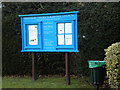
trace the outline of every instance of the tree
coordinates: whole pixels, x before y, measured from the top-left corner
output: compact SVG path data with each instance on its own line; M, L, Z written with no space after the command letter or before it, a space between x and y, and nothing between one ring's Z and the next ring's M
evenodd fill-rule
M20 52L21 48L21 41L20 24L20 20L18 16L19 15L25 14L44 13L58 12L73 11L80 11L80 14L78 15L79 41L79 47L80 53L78 53L70 54L71 74L89 75L88 74L88 68L87 61L92 59L96 59L103 60L105 56L104 55L104 49L106 48L113 43L116 42L120 41L120 37L119 32L120 34L119 25L120 25L119 20L120 7L119 3L91 3L71 2L46 2L48 3L40 2L2 2L3 6L2 21L3 33L2 37L3 51L3 73L4 75L9 74L7 75L19 74L17 75L23 74L21 75L27 74L31 75L31 58L30 53L22 53ZM60 74L60 73L64 74L64 63L64 54L62 53L39 53L37 54L38 58L37 63L38 67L37 68L38 74Z

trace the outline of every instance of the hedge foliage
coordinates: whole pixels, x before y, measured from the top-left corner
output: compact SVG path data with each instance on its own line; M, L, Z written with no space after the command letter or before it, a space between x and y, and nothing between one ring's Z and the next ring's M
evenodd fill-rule
M106 63L107 75L109 83L112 89L113 88L120 88L120 42L116 42L118 43L115 43L110 46L106 49L104 50L106 51L105 55L106 55L105 59Z

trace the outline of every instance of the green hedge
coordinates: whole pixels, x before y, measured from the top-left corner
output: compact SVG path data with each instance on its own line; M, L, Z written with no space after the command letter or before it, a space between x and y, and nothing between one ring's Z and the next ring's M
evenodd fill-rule
M110 46L106 49L104 50L106 51L105 55L106 55L105 59L106 63L107 75L109 83L111 88L120 88L120 42L116 42L118 43L115 43Z

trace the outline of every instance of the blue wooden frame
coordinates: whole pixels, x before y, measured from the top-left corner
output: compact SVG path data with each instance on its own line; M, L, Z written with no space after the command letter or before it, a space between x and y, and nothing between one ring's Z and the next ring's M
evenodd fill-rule
M66 12L54 13L38 14L21 15L19 15L21 19L21 25L22 41L22 48L21 52L79 52L78 49L78 34L77 21L78 23L77 18L77 13L79 13L79 11L74 11L70 12ZM67 35L72 35L72 45L58 45L57 36L58 35L57 31L58 33L57 27L57 23L72 23L72 33ZM38 27L37 26L38 34L38 45L29 45L29 41L28 43L29 37L28 29L27 26L29 25L37 25ZM50 24L44 24L48 22ZM64 33L64 36L68 34ZM47 42L48 44L45 43ZM45 28L46 27L48 28ZM46 40L48 41L45 41Z

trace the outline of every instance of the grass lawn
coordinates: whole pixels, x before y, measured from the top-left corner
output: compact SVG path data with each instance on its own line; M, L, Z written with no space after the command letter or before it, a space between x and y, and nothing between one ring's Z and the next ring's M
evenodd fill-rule
M2 79L2 88L95 88L88 82L90 81L88 77L79 78L75 77L71 77L71 85L66 85L66 80L65 82L66 78L65 77L57 76L41 77L40 77L36 80L34 81L31 79L32 78L27 76L23 77L18 77L12 76L14 77L4 76Z

